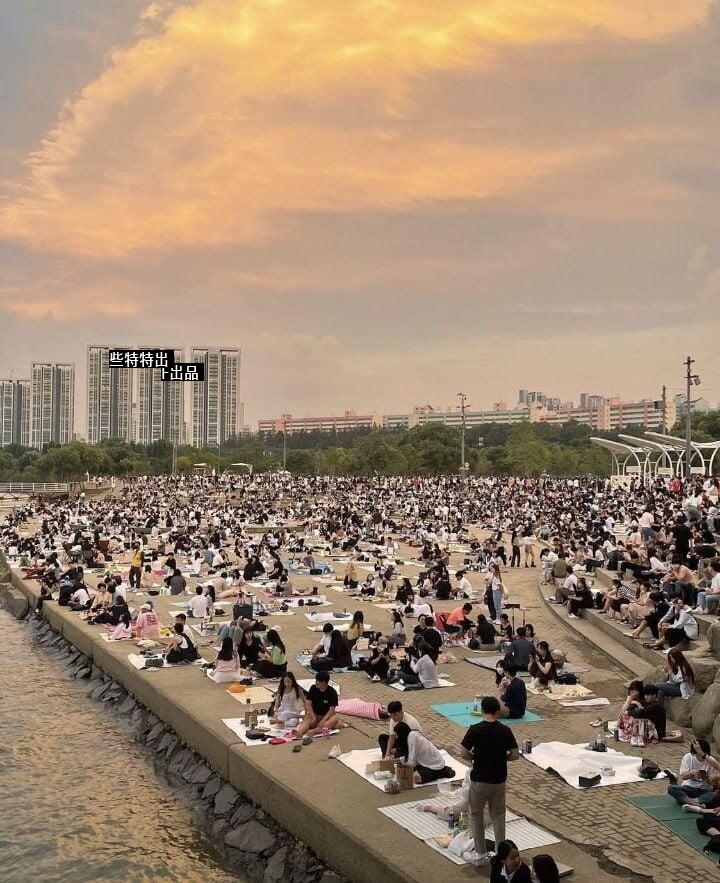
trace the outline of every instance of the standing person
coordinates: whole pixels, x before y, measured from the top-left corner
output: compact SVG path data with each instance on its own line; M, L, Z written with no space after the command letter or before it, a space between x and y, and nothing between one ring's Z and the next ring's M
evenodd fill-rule
M139 590L141 586L142 569L144 564L144 553L141 548L140 543L136 542L132 546L132 552L130 562L130 568L129 579L130 587Z
M533 534L532 528L528 526L524 530L522 539L524 551L525 567L536 567L534 547L535 537Z
M513 529L512 534L511 541L512 553L510 567L520 567L521 561L521 543L519 535L516 529Z
M484 812L487 804L492 820L496 845L505 840L505 827L507 763L519 759L519 752L516 740L510 728L499 722L500 704L496 697L484 697L481 704L484 720L470 727L461 741L461 758L472 761L469 801L472 828L475 846L474 850L464 853L462 858L475 865L486 865L490 860L485 839Z
M502 611L502 602L505 591L502 579L500 568L497 564L490 565L490 586L492 594L493 605L495 612L495 619L498 619Z

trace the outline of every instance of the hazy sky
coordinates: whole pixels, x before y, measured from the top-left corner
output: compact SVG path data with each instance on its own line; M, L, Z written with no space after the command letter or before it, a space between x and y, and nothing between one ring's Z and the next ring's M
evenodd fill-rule
M0 9L0 375L26 376L31 359L75 360L83 388L86 343L235 344L244 349L243 395L249 417L365 410L404 411L417 404L447 405L463 389L474 406L515 400L518 387L539 388L570 399L585 391L634 397L658 396L661 383L680 388L684 355L697 355L706 398L720 399L720 3L697 0L189 0L5 0Z

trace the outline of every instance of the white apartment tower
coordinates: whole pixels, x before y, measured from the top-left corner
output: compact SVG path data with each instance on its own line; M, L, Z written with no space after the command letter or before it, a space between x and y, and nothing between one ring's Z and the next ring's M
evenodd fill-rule
M109 368L109 357L110 347L90 345L87 349L87 439L89 443L94 444L109 438L119 438L130 442L133 437L132 412L133 396L133 385L132 370L123 368Z
M143 444L148 444L162 439L179 444L184 443L184 394L185 384L181 382L163 381L160 368L139 368L132 371L136 378L136 442ZM175 363L184 362L184 349L173 349ZM151 347L143 346L136 349L165 349L162 347Z
M190 361L204 364L205 380L193 383L192 396L192 444L197 447L218 447L229 439L240 435L244 418L240 394L241 368L241 350L228 348L199 348L192 348L192 357Z
M0 447L15 444L29 447L30 429L30 394L31 384L30 380L10 380L0 380Z
M75 366L70 363L33 363L31 368L30 413L30 446L40 450L48 443L66 444L72 441L74 432L74 400Z

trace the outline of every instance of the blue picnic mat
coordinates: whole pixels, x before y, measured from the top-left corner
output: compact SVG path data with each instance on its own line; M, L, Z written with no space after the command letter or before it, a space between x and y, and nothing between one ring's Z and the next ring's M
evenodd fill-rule
M475 703L471 702L455 702L451 703L447 703L432 705L431 708L457 725L465 727L469 727L482 721L482 717L471 714ZM512 719L506 718L500 719L502 723L511 726L518 724L531 723L542 721L543 718L531 711L526 710L525 715L521 718Z

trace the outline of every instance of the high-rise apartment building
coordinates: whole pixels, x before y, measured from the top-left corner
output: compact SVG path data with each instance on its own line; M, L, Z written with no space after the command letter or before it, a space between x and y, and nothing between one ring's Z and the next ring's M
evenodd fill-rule
M133 398L133 370L124 368L109 368L109 350L121 348L90 345L87 349L87 442L96 443L108 438L119 438L130 442L133 438L133 422L132 418Z
M136 441L142 444L148 444L162 439L180 444L184 443L184 384L180 382L163 381L160 368L139 368L132 371L136 378ZM184 349L173 349L175 363L184 361ZM165 349L168 347L149 347L143 346L136 349Z
M31 384L30 380L0 380L0 446L15 444L28 447L30 434L30 392Z
M192 444L197 447L209 446L214 447L221 445L230 438L239 436L242 430L243 410L240 396L241 362L241 350L228 348L205 348L200 347L192 349L191 361L204 364L205 380L193 383L192 396Z
M41 450L48 443L66 444L72 441L74 432L74 405L75 365L70 363L33 363L31 369L30 442L31 447Z

